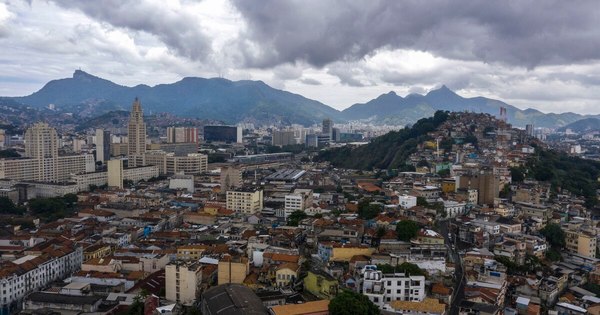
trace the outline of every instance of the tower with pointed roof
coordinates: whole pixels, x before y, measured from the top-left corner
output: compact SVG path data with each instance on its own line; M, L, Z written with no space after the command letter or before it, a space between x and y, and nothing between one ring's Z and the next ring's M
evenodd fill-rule
M128 127L128 157L131 159L137 157L143 156L146 151L146 125L143 120L143 113L141 103L137 97L136 97L132 105Z

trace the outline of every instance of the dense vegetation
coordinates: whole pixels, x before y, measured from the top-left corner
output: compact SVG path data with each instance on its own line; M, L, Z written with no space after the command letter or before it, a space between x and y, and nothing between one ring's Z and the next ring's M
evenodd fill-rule
M405 262L401 264L396 266L392 266L388 264L378 264L377 269L382 271L384 274L399 273L403 273L414 276L427 276L427 272L419 268L416 264Z
M12 200L6 197L0 197L0 214L16 214L20 215L24 213L24 209L15 205Z
M396 226L397 238L402 241L408 242L409 241L416 236L420 228L417 222L409 220L401 220Z
M367 296L350 290L343 290L330 301L329 308L329 314L334 315L350 315L354 314L361 315L373 315L380 314L379 308L369 300Z
M564 189L585 198L587 207L593 207L598 203L596 190L600 188L600 184L597 179L600 175L600 162L570 156L564 153L543 149L537 146L536 152L528 161L525 166L511 169L511 173L513 182L520 182L527 178L531 178L540 181L547 181L551 183L553 190Z
M54 221L68 216L74 213L77 200L77 196L73 194L67 194L63 197L45 198L36 198L29 201L29 208L32 214L47 222Z
M429 139L427 133L433 131L444 122L448 119L448 112L442 111L437 111L433 117L421 119L410 128L406 128L398 131L394 131L380 137L373 139L369 144L353 148L349 146L322 151L319 154L316 158L317 161L330 161L333 166L354 169L371 169L375 168L384 169L397 169L407 170L406 159L417 150L417 145L422 142Z

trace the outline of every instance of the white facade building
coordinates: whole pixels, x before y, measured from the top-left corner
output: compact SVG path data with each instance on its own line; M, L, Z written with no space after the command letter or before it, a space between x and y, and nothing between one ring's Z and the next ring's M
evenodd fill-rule
M359 292L366 296L375 304L381 308L386 304L392 301L421 301L426 297L425 286L425 276L411 276L403 273L385 274L378 270L375 265L366 265L361 272L361 277L359 285Z
M402 195L400 196L399 197L399 206L403 209L408 209L416 206L417 204L417 197L408 195Z
M56 242L47 247L41 246L44 244L39 244L40 249L33 248L25 252L28 255L10 262L7 261L0 263L0 312L5 313L10 313L23 298L28 294L46 287L49 283L66 278L74 272L80 269L83 259L83 248L73 243L68 244L63 242L60 243Z
M455 218L456 216L464 214L466 210L466 203L451 201L444 200L443 202L446 215L447 218Z

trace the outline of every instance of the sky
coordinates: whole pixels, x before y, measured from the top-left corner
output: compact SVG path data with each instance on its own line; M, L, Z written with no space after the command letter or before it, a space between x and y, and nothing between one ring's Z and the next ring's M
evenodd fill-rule
M355 103L363 103L391 90L400 95L426 92L444 84L464 97L483 96L499 99L521 108L535 108L545 112L575 112L585 114L600 114L600 29L600 5L595 1L547 1L509 0L505 1L433 0L428 1L328 0L116 0L91 1L69 0L39 1L0 0L0 96L18 96L32 94L50 80L69 77L78 69L123 85L172 83L189 76L260 80L276 88L300 94L341 110Z

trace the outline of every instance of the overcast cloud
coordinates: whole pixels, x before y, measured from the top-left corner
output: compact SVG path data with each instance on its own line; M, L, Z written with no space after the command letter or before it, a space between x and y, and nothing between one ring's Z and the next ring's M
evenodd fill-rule
M77 68L125 85L170 83L187 76L222 77L234 80L244 79L263 80L268 84L313 98L339 109L374 98L392 90L401 95L426 91L444 84L465 96L481 95L500 99L522 108L532 107L547 112L571 111L598 114L600 93L600 28L596 27L600 6L594 1L470 1L466 0L412 1L233 0L173 1L151 0L79 1L75 0L33 1L0 1L0 43L3 48L0 54L0 95L25 95L36 91L48 80L67 77Z

